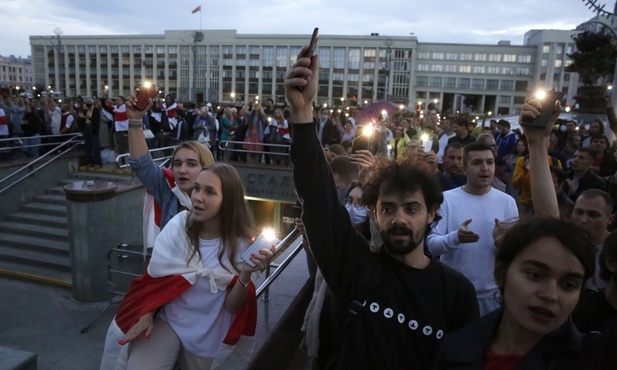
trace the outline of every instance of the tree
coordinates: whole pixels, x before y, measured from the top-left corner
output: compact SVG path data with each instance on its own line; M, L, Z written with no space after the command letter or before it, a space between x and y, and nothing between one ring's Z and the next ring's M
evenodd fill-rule
M577 50L573 53L568 55L572 62L570 66L566 67L566 72L578 72L584 85L589 86L594 85L601 78L605 78L610 81L612 79L615 67L615 60L617 56L617 48L615 45L615 41L611 35L600 33L595 33L590 31L586 31L572 37L576 44Z

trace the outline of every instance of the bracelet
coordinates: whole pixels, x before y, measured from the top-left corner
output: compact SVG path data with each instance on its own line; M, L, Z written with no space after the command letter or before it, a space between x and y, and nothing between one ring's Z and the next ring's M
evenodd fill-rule
M143 124L141 120L129 120L129 125L128 123L129 128L143 128ZM138 122L140 123L135 123Z
M238 277L238 281L240 284L246 288L248 288L248 286L250 282L250 279L249 282L245 283L243 282L239 276Z

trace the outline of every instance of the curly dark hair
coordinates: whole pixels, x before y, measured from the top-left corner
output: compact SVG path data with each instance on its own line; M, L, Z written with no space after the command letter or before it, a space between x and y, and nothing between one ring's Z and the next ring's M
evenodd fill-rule
M380 193L410 193L421 192L424 197L425 203L428 210L434 209L438 209L443 201L443 195L436 177L430 172L430 168L421 155L407 155L396 160L390 160L383 156L378 156L371 170L367 172L362 179L363 187L362 201L365 205L374 210L376 206ZM441 217L436 214L433 224L428 226L427 232Z

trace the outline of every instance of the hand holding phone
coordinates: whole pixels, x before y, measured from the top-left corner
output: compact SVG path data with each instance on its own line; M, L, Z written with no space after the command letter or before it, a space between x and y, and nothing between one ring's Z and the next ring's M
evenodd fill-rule
M149 99L153 99L159 94L159 90L157 86L152 84L148 86L143 86L137 90L136 97L137 102L134 107L135 110L141 111L145 110L149 103Z
M554 112L555 106L555 102L560 100L564 97L565 93L556 91L547 91L545 96L539 100L542 102L541 115L535 118L525 118L521 121L521 125L523 126L539 128L546 128L549 121Z

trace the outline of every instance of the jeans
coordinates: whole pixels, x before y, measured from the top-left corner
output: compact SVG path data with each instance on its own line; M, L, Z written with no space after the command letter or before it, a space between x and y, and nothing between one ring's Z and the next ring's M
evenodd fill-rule
M94 133L93 128L91 124L85 124L83 129L84 143L84 148L88 157L89 163L91 165L97 165L102 166L101 152L101 148L99 139L98 132Z

